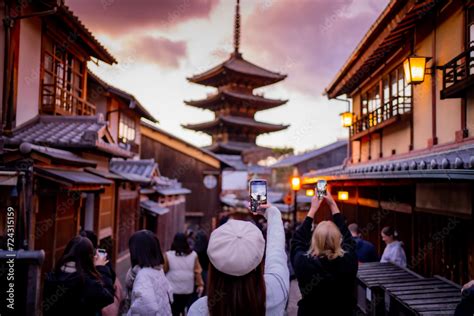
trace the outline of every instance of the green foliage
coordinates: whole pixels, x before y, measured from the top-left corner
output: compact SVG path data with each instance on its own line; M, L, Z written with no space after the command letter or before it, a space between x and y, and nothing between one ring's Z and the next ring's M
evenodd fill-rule
M288 154L293 155L294 153L294 148L290 147L273 147L272 150L273 153L278 156L286 155Z

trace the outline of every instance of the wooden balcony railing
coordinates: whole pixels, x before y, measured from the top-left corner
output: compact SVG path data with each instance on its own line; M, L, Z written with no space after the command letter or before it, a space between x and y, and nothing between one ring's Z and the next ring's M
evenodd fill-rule
M49 114L72 115L96 115L96 107L94 104L90 103L67 90L59 87L54 84L43 84L42 95L42 111Z
M372 130L376 130L385 126L391 122L395 122L397 118L404 114L410 113L412 109L412 96L404 96L402 97L394 97L391 101L386 103L382 106L355 120L351 128L351 137L356 137L367 131Z
M462 97L465 91L465 89L474 83L474 46L468 49L457 56L443 66L439 67L443 70L443 84L441 94L441 99L450 98L455 98Z

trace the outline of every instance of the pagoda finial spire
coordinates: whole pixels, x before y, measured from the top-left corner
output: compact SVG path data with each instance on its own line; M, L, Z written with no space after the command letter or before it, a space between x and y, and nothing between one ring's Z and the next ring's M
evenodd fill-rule
M239 55L240 39L240 0L237 0L236 5L235 19L234 28L234 54Z

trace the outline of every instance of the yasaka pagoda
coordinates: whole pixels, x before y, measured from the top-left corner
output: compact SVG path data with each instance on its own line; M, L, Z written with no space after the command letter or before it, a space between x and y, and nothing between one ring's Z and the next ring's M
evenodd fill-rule
M194 83L217 88L216 93L202 100L184 101L188 105L209 110L215 112L215 117L212 121L195 124L184 125L185 128L209 134L212 138L212 144L205 148L217 154L242 155L245 161L252 160L251 156L263 158L271 153L270 149L258 146L256 142L257 135L274 132L286 129L288 125L278 125L257 121L254 117L257 111L265 110L285 104L288 100L269 99L254 93L254 89L270 85L286 79L286 75L270 71L256 65L244 59L239 49L240 43L240 23L239 0L237 0L234 31L234 51L226 61L207 71L187 79Z

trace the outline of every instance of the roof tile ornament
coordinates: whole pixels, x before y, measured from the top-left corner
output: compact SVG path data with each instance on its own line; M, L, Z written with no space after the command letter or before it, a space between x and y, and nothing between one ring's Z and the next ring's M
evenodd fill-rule
M234 26L234 54L236 55L240 55L239 51L240 43L240 32L241 26L240 19L241 21L240 12L240 0L237 0L236 5L235 19Z

